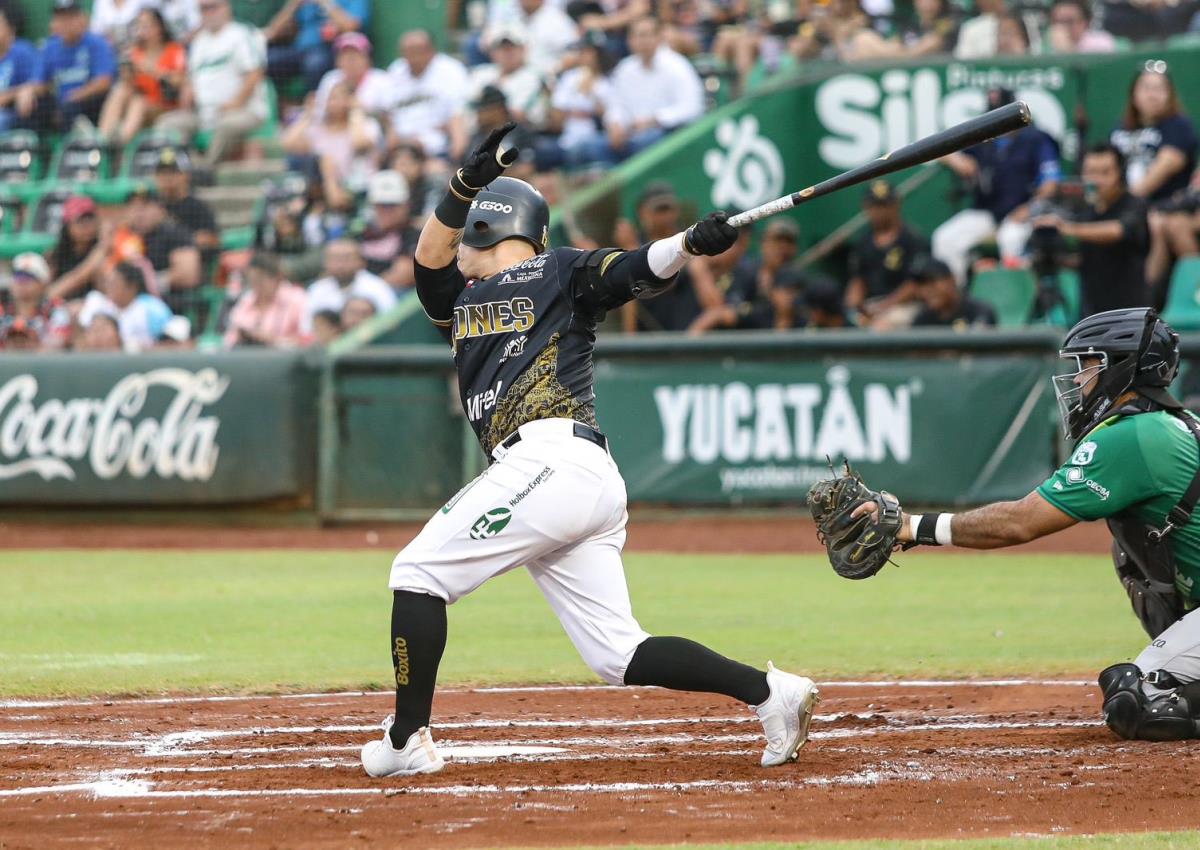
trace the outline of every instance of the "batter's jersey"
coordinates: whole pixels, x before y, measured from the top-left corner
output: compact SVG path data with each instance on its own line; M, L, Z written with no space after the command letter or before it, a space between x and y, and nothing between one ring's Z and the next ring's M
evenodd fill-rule
M1050 503L1077 520L1086 521L1109 518L1127 509L1138 522L1161 528L1169 511L1178 503L1200 467L1200 448L1188 427L1169 412L1158 411L1111 418L1085 436L1066 463L1036 489L1038 493ZM1167 538L1177 563L1179 591L1185 598L1200 599L1200 513L1186 525L1172 531Z
M570 248L557 248L528 259L486 279L467 282L454 264L438 271L418 269L422 273L439 275L444 286L459 289L449 321L431 314L430 319L450 332L462 406L485 452L490 454L493 448L523 424L546 418L568 418L596 427L593 380L593 352L598 311L581 297L580 278L588 273L584 266L593 252Z

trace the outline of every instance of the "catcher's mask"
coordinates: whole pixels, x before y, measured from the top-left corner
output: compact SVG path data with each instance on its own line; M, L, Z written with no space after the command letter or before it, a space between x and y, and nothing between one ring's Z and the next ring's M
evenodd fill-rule
M549 206L540 192L523 180L501 176L494 180L480 192L472 202L464 228L462 243L473 248L482 249L490 248L506 239L515 238L525 241L534 247L537 253L548 251Z
M1078 440L1105 419L1114 408L1118 399L1132 390L1166 407L1181 407L1166 389L1177 375L1179 364L1178 334L1150 308L1132 308L1103 312L1083 319L1069 331L1059 354L1068 364L1065 372L1052 378L1065 433L1070 440Z

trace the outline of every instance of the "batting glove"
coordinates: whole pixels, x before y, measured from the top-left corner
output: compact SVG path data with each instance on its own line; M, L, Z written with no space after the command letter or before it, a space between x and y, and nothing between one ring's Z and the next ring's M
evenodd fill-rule
M725 252L734 245L738 237L738 230L727 222L728 214L719 210L710 214L687 230L684 237L684 246L688 253L695 255L715 256Z

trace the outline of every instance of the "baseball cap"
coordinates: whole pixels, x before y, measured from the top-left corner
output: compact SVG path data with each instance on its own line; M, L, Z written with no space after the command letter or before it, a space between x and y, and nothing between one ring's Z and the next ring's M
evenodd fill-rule
M409 189L408 184L402 174L392 170L382 170L369 177L367 189L367 195L369 204L394 205L406 203L409 199Z
M186 316L178 315L174 315L163 325L162 336L167 339L177 342L185 342L191 337L191 322Z
M79 0L54 0L52 7L53 14L64 13L71 13L83 11L83 7Z
M166 146L159 150L155 163L155 171L188 171L190 167L190 160L185 150L170 146Z
M881 179L873 180L868 186L864 196L864 203L876 205L889 205L898 201L898 197L893 186L888 181Z
M96 215L96 204L92 198L82 195L73 195L65 201L62 211L63 221L68 224L76 221L88 215Z
M507 105L507 99L503 91L496 86L492 85L488 85L483 87L473 104L475 108L479 108L496 105Z
M653 181L646 185L638 196L636 204L637 208L648 206L657 209L661 209L671 206L678 206L678 198L673 186L668 181Z
M153 185L146 183L140 183L134 187L130 194L130 201L138 200L145 201L158 201L160 198L158 191Z
M933 257L926 257L917 260L914 278L920 282L930 282L947 278L954 279L954 274L947 264Z
M489 34L488 43L489 47L494 47L504 43L520 46L526 46L528 39L524 28L516 24L509 23L497 27Z
M24 275L35 279L44 284L50 280L51 275L48 263L40 254L33 252L27 252L16 255L12 263L12 271L14 275Z
M345 49L356 50L368 55L371 55L372 47L370 40L363 33L357 32L346 32L338 36L334 42L334 47L337 52Z
M804 288L802 297L803 302L808 308L821 310L827 313L837 314L843 312L843 294L839 286L834 281L823 278L818 278L808 283Z
M800 228L795 222L789 219L779 218L770 222L766 227L764 234L764 238L779 238L786 239L797 244L800 236Z

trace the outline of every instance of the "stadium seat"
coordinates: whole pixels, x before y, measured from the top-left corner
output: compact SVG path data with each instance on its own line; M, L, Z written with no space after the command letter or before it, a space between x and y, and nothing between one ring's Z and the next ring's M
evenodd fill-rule
M51 180L58 184L66 183L87 184L105 180L110 176L111 156L108 144L98 135L89 133L73 133L64 138L58 145L54 153L49 174Z
M0 195L0 236L9 236L20 231L25 206L24 201L15 195L9 194Z
M1164 319L1177 330L1200 330L1200 257L1188 257L1178 261L1171 277L1166 305L1163 314Z
M9 259L27 251L45 253L57 240L62 224L62 211L64 203L75 192L69 187L59 187L47 191L26 206L23 225L20 231L0 235L0 258Z
M37 133L25 130L5 133L0 136L0 183L6 191L25 199L38 190L37 185L42 173L42 164Z
M273 139L279 135L279 113L277 92L272 82L267 80L265 84L267 90L268 116L265 122L256 130L247 136L245 141L259 141ZM192 140L193 146L201 151L205 151L211 141L212 133L206 129L196 133Z
M113 179L96 182L85 187L85 191L99 203L105 205L113 205L125 202L136 186L153 178L160 150L165 147L182 145L182 141L178 134L156 130L148 130L138 134L123 150L119 172Z
M1037 286L1034 277L1028 270L999 268L977 272L972 283L971 295L988 304L996 311L998 323L1000 327L1015 327L1028 325L1034 303Z

